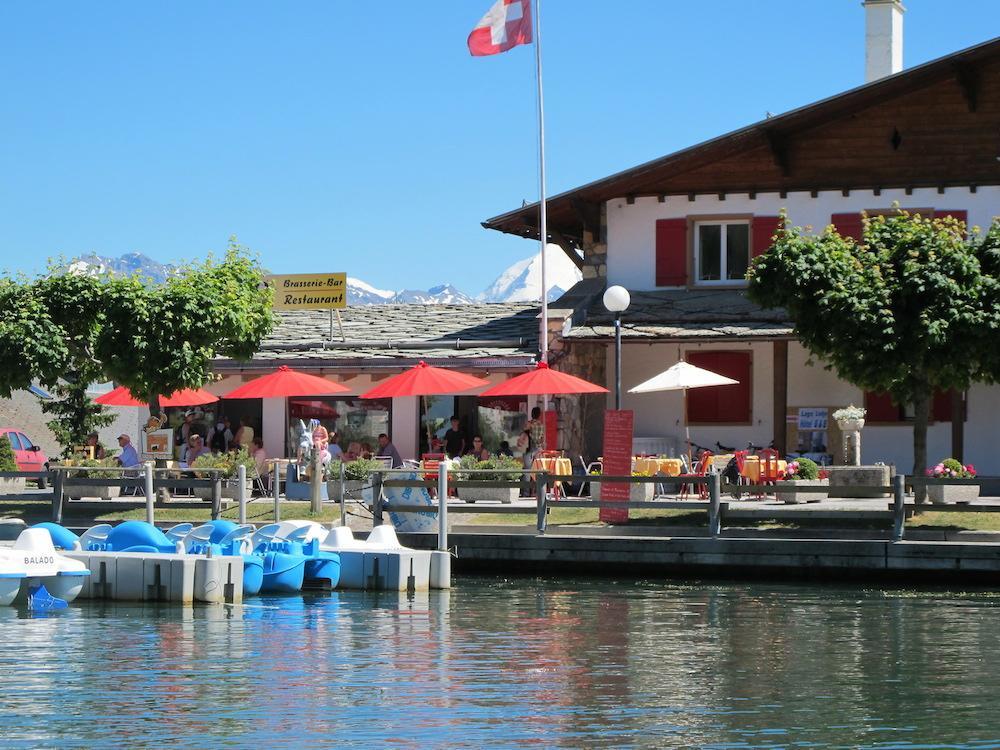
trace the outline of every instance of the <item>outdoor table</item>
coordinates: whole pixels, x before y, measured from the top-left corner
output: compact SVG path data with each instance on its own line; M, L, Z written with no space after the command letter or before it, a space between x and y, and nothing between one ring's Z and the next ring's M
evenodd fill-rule
M726 454L712 455L711 466L717 472L723 472L730 462L734 457L734 454L730 453Z
M549 472L550 474L563 475L572 475L572 461L568 458L563 457L543 458L539 457L534 459L531 466L532 470ZM553 496L558 498L561 493L562 487L561 481L557 481L553 483Z
M658 458L636 457L633 460L633 472L652 475L661 474L668 476L677 476L681 474L682 468L682 463L680 459L674 458Z
M744 461L743 476L749 480L752 484L759 482L761 475L761 461L759 456L747 456ZM777 460L777 465L778 473L781 474L785 471L788 463L784 460Z

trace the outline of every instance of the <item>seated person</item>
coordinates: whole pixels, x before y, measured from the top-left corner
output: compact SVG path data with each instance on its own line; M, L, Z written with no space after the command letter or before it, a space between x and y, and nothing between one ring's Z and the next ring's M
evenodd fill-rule
M403 464L402 460L398 451L392 443L386 433L381 433L378 437L378 441L379 447L377 455L392 458L391 468L401 468Z
M499 446L497 453L498 456L502 456L513 457L513 452L509 445L508 441L502 441Z
M106 450L99 440L98 432L90 432L87 437L85 445L92 449L94 459L101 460L106 459Z
M490 452L485 448L482 437L479 435L474 435L472 442L472 447L468 450L466 455L471 455L475 456L477 460L483 461L488 460L491 456Z
M331 433L329 440L328 450L332 459L338 460L343 456L344 452L339 444L339 434L335 431Z
M348 447L348 448L343 457L345 461L352 461L362 457L362 447L360 443L356 442L351 442Z
M190 436L189 441L189 445L186 456L186 464L191 465L199 456L210 453L204 442L204 438L199 434L195 433Z
M361 457L366 459L370 459L374 455L372 447L369 442L366 441L361 443Z
M267 474L267 456L264 449L263 440L261 436L255 436L252 444L254 449L252 455L258 474L263 477Z

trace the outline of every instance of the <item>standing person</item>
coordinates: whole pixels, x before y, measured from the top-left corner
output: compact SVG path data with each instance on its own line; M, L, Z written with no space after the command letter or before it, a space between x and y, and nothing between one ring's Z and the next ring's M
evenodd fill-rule
M255 434L254 428L250 426L248 417L240 417L240 425L233 439L233 448L245 448L249 454L251 452L253 441Z
M536 406L531 410L531 418L527 424L531 439L531 458L533 459L535 455L545 447L545 426L544 422L541 418L541 408Z
M450 419L451 426L444 435L445 446L445 453L450 458L454 458L459 457L464 454L466 446L465 434L460 430L460 421L458 417L454 415Z
M392 461L391 468L401 468L403 464L400 455L395 447L391 442L387 434L381 433L378 437L379 450L377 455L391 457Z

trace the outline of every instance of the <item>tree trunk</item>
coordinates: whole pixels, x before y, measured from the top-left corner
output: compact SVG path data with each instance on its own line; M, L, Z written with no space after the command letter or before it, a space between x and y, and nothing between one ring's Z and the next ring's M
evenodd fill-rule
M914 463L912 473L914 477L923 477L927 466L927 434L930 406L930 389L926 388L916 396L913 403L915 415L913 430ZM915 503L920 504L924 503L926 499L926 485L916 485L914 489Z
M150 417L161 417L162 411L158 394L153 394L149 396L149 405ZM165 504L170 498L170 491L165 488L161 488L156 492L157 502L161 505ZM167 460L161 458L155 459L154 464L155 468L163 469L167 467ZM142 429L148 429L149 425L147 423L147 427Z

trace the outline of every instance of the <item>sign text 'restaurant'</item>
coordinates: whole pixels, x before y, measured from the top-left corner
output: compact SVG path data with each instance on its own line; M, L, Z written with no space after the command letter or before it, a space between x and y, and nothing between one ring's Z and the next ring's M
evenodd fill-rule
M331 309L346 307L346 273L330 273L328 274L307 274L273 275L266 277L265 283L274 292L273 308L277 310Z

